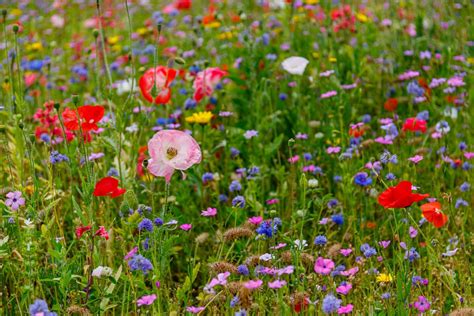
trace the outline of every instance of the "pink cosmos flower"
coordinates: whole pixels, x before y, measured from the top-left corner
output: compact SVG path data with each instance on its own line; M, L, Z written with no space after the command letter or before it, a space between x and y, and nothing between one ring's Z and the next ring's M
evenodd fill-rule
M343 271L342 270L341 275L346 276L348 277L353 276L359 271L359 268L358 267L354 267L350 269L349 270Z
M205 210L201 211L201 215L207 217L212 217L216 216L217 212L217 210L218 209L209 207Z
M350 304L343 306L339 307L338 312L339 315L343 314L347 314L352 312L353 308L353 305L351 304Z
M277 270L277 274L280 276L284 274L292 274L294 271L294 267L293 265L289 265L289 266Z
M464 152L464 157L469 160L473 158L474 158L474 152Z
M264 219L260 216L255 216L257 217L252 217L248 219L248 222L251 224L255 225L259 225L263 220Z
M325 93L321 94L320 98L323 99L329 98L334 96L337 95L337 91L331 90L333 91L329 91Z
M347 295L352 288L352 285L350 283L346 283L344 282L336 288L336 292L343 295Z
M143 296L137 300L137 305L139 306L146 305L150 305L156 300L157 296L154 294L150 294L152 295L147 295Z
M292 164L297 163L295 162L299 161L299 157L300 159L299 155L296 155L292 157L287 160Z
M259 288L263 283L263 281L258 279L256 280L251 280L244 283L244 287L251 290Z
M287 282L283 280L276 280L272 282L268 282L268 287L274 289L278 289L282 287L287 284Z
M165 177L167 183L170 182L174 170L186 170L193 165L201 162L202 155L200 147L193 137L182 131L176 130L162 130L155 134L152 139L148 142L148 148L151 158L149 161L148 168L149 172L158 177Z
M275 250L277 250L282 248L286 246L288 244L284 243L279 243L278 245L270 247L270 249Z
M188 231L192 228L192 224L182 224L181 226L180 224L180 229L185 230L183 231Z
M204 96L210 96L213 92L216 86L219 82L227 73L227 72L217 67L212 68L208 68L203 71L199 72L196 77L193 84L193 88L195 89L194 96L194 101L199 102Z
M128 260L132 258L138 251L138 247L134 247L131 251L130 250L124 258L124 260Z
M314 268L315 272L322 275L328 275L333 269L335 265L333 261L331 259L327 259L320 257L319 256L315 263Z

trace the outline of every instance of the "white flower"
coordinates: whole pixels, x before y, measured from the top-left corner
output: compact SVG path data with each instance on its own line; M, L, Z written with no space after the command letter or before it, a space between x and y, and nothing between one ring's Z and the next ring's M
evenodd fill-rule
M126 126L126 131L132 133L134 133L138 131L138 125L135 123L133 123L133 124L127 127Z
M262 255L259 258L260 260L265 261L269 261L275 258L274 257L272 254L267 253Z
M116 85L117 93L118 95L122 95L131 91L132 87L132 82L133 84L133 92L138 91L138 88L136 82L131 79L127 79L129 80L122 80L117 82Z
M319 185L319 181L316 179L311 179L309 180L308 181L308 185L310 188L314 188L318 186Z
M281 64L284 70L291 74L297 75L301 75L304 73L305 69L309 62L306 58L295 56L285 59Z
M92 275L93 277L97 277L100 278L104 276L111 276L113 271L112 270L111 268L102 266L99 266L93 270Z
M305 248L308 245L306 240L300 240L298 239L294 241L294 243L297 249L301 250Z

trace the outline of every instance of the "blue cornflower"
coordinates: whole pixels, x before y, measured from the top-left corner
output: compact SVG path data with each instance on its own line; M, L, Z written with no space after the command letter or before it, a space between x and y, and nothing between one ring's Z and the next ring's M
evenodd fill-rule
M308 161L312 159L312 157L311 153L304 153L303 156L306 161Z
M208 172L207 172L203 174L202 178L202 182L205 183L209 182L214 180L214 177L212 173Z
M456 200L455 207L457 209L462 206L467 206L469 205L467 201L466 201L461 198L459 198Z
M231 157L233 158L237 157L240 153L241 152L237 149L233 147L230 148Z
M281 101L285 101L288 97L289 96L285 93L281 93L279 94L279 98Z
M336 224L338 225L342 225L344 222L344 218L342 214L335 214L331 216L331 220Z
M134 257L128 261L128 265L132 272L133 271L140 270L146 275L148 271L153 269L152 263L146 258L141 255L136 254L136 255L132 256Z
M221 194L218 196L219 202L224 203L228 201L228 198L225 194Z
M237 268L238 273L242 275L249 275L249 273L250 273L248 268L247 265L239 265Z
M260 235L265 235L268 237L272 237L273 235L273 229L270 221L266 220L268 221L263 221L256 230L256 232Z
M342 300L338 299L332 294L329 294L325 296L322 303L322 309L324 313L328 314L333 313L337 311L341 305Z
M460 142L459 144L459 148L462 152L463 151L467 149L467 144L464 142Z
M119 177L119 173L118 170L113 167L111 167L107 173L107 176L112 177Z
M230 307L233 308L239 303L239 297L236 295L235 295L230 302Z
M48 313L49 311L49 309L46 302L45 301L40 299L36 299L29 307L29 311L31 316L33 316L37 314L38 313Z
M241 191L242 187L240 183L236 180L234 180L234 182L233 180L229 186L229 190L230 192Z
M327 240L326 236L322 235L319 235L315 238L314 243L316 245L325 245L327 242Z
M360 186L364 187L369 185L372 184L372 180L368 175L366 172L360 172L356 174L354 178L354 183Z
M52 151L50 155L50 160L51 164L56 164L64 161L68 162L69 160L69 158L65 155L61 154L57 151Z
M386 299L385 300L390 298L391 296L392 295L388 292L386 292L382 294L381 297L382 299Z
M423 111L417 114L416 118L420 120L424 120L427 121L429 120L429 112L425 110L426 111Z
M337 276L341 274L341 272L345 271L346 267L346 266L341 264L341 265L336 266L332 272L331 271L331 276L333 277Z
M411 262L413 262L415 260L420 258L420 256L418 252L417 253L416 248L412 247L410 250L406 251L405 255L405 259L407 259Z
M196 101L190 98L189 98L185 100L184 106L185 110L194 109L196 107L197 103Z
M407 86L407 92L412 95L416 97L420 97L423 96L424 92L424 89L418 85L418 83L414 81L411 81Z
M367 258L369 258L377 254L377 253L376 249L370 246L370 245L366 243L360 246L361 253L362 251L364 255Z
M328 201L327 206L327 207L333 209L331 208L335 208L339 203L340 202L336 199L332 199Z
M153 221L156 226L159 226L163 225L163 220L160 218L155 218L154 221Z
M371 119L371 116L368 114L366 114L362 116L361 120L362 122L368 124L366 123L370 123Z
M467 182L463 182L465 183L461 184L460 188L461 192L465 192L469 191L470 187L470 184Z
M247 179L252 179L257 175L260 173L260 168L256 166L252 166L252 167L248 169L248 174Z
M333 181L337 183L342 181L342 176L336 175L333 177Z
M246 202L244 197L240 195L237 195L232 201L232 206L242 208L246 207L245 206Z
M151 232L153 229L153 224L151 220L147 218L144 218L138 225L138 227L139 231L146 230Z

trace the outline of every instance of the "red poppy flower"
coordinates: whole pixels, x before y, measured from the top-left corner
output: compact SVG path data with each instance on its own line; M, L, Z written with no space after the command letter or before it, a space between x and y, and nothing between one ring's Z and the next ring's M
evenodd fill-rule
M447 215L441 212L441 204L438 202L430 202L432 203L427 203L422 205L421 208L423 217L425 218L437 228L439 228L446 224L448 217Z
M91 226L90 225L88 226L80 226L77 228L76 228L75 232L76 236L78 239L81 238L82 235L86 232L90 230L91 230Z
M98 236L103 237L107 240L109 239L109 235L104 226L100 226L98 230L96 231L95 236Z
M412 194L412 186L411 182L407 181L401 181L398 185L394 187L390 187L385 191L379 195L378 200L379 204L386 208L404 208L409 206L415 202L420 201L429 196L428 194Z
M104 107L100 106L85 105L78 108L77 112L68 108L63 111L62 115L65 127L69 130L73 131L79 129L79 122L81 125L82 132L86 132L99 129L97 123L103 118L105 111ZM80 120L76 117L78 112Z
M105 177L98 181L93 192L94 196L109 196L113 198L115 198L125 193L127 189L123 189L118 187L119 181L116 179L112 177Z
M398 100L395 98L389 98L384 104L385 111L386 110L392 112L396 110L398 106Z
M173 69L162 66L157 67L148 69L142 76L139 81L139 86L141 91L144 98L151 103L158 104L166 104L170 100L171 96L171 90L169 86L176 76L177 75L177 71Z
M427 128L427 123L425 120L421 120L416 118L408 118L405 122L402 129L403 131L407 131L407 130L415 132L418 131L425 133Z

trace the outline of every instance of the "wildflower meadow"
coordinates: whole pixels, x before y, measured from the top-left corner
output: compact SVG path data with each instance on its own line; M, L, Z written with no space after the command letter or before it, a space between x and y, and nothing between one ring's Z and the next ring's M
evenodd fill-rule
M347 315L474 315L473 196L474 130L474 1L464 0L0 0L0 314L5 315Z

